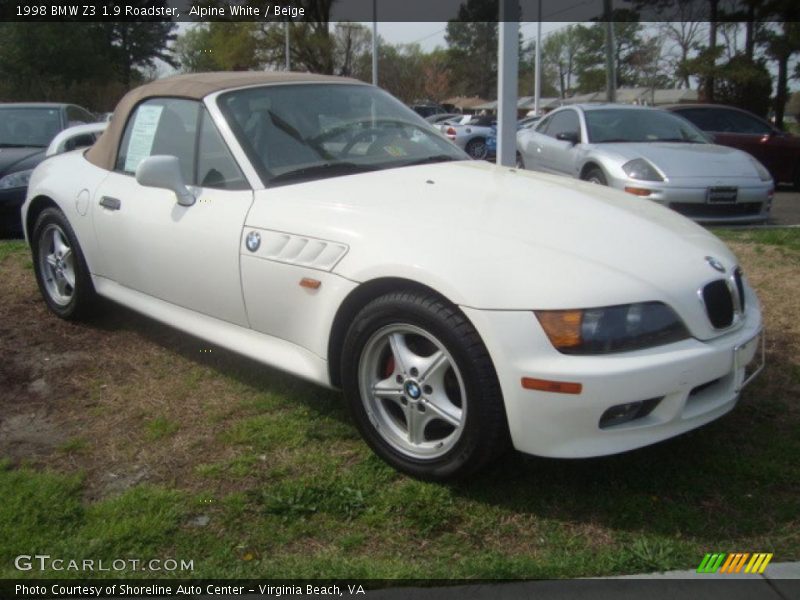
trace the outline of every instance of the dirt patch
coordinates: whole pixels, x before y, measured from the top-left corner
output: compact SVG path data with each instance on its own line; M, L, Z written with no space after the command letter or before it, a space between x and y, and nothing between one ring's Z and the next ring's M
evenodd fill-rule
M203 357L197 348L208 345L117 306L100 305L97 316L86 323L68 323L51 315L42 301L26 254L15 253L2 260L3 276L0 280L0 381L0 456L19 464L85 474L88 498L114 495L142 482L163 483L184 489L208 491L209 481L194 474L197 465L232 458L236 452L216 439L225 426L219 416L233 413L241 399L234 386L220 377L215 365L241 365L241 360L219 349L213 357ZM152 423L169 423L162 436ZM230 485L222 479L218 486Z

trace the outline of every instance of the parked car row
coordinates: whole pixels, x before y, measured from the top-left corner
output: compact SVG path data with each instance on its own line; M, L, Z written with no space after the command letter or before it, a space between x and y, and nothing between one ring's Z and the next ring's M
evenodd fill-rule
M32 171L46 156L93 144L100 130L95 128L87 129L71 129L75 126L97 122L97 117L82 107L70 104L48 103L0 103L0 233L7 235L21 235L20 211Z
M102 296L224 347L327 387L342 388L356 426L373 451L393 467L425 480L466 477L498 458L509 444L529 455L575 458L614 454L668 439L713 421L734 408L741 391L763 367L762 319L759 301L730 250L710 232L660 205L590 183L473 161L406 106L378 88L355 80L301 73L230 72L181 75L152 82L127 94L101 138L86 152L65 153L42 162L32 173L22 215L37 282L48 309L64 320L90 316L95 296ZM666 158L609 152L603 168L651 183L652 174L673 173L668 136L684 136L685 148L700 148L693 126L660 121L658 130L629 131L613 119L596 126L588 110L557 112L540 124L541 134L567 150L581 144L664 144ZM741 169L762 181L753 159L739 156Z
M736 107L704 104L684 104L667 106L660 109L628 105L587 104L562 107L544 118L527 116L517 123L517 166L524 168L574 177L617 188L668 206L700 222L756 222L768 219L776 183L786 183L800 190L800 137L779 130L767 121ZM436 121L449 137L475 159L491 159L497 154L496 123L485 117L491 124L487 130L467 127L470 117L441 115Z

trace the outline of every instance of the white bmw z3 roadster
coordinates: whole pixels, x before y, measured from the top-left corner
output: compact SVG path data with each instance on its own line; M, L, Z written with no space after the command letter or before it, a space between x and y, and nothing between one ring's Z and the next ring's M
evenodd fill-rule
M352 80L304 73L250 73L183 74L144 85L123 97L108 128L94 146L47 159L33 172L22 215L41 293L52 312L66 320L89 315L93 299L100 295L224 347L327 387L342 388L357 427L376 453L396 468L426 480L462 477L485 465L510 444L520 452L549 457L587 457L622 452L664 440L710 422L734 408L743 386L763 367L762 320L758 301L729 248L699 225L653 202L591 184L473 161L400 102L378 88Z

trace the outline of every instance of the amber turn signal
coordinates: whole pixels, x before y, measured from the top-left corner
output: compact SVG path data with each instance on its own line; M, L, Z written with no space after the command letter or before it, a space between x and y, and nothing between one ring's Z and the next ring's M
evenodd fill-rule
M652 191L648 189L636 187L627 186L623 189L628 193L638 196L643 197L651 195Z
M527 377L523 377L521 381L522 387L526 389L558 393L573 394L580 394L582 390L582 384L575 382L566 382L547 380Z
M318 289L321 285L321 281L316 279L308 278L304 278L300 281L299 285L306 288L311 289Z
M547 310L543 311L535 311L535 314L552 344L559 349L576 347L582 344L581 329L583 311L579 310Z

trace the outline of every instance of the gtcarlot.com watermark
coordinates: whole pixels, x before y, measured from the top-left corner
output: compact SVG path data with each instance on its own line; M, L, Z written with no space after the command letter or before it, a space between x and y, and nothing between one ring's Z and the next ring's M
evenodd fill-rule
M90 572L181 572L194 570L193 560L167 558L163 559L148 559L122 558L109 560L97 559L81 559L54 557L50 555L37 554L35 555L19 555L14 560L14 567L20 571L67 571Z

